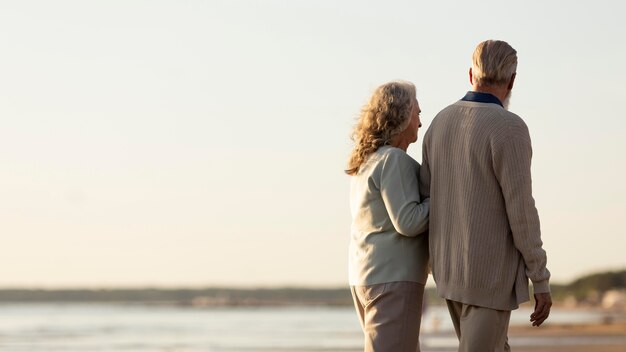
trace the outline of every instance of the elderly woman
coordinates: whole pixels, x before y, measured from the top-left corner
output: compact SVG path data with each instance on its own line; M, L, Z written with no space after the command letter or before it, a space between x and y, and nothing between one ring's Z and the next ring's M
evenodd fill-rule
M353 132L354 148L350 157L346 173L351 176L351 190L350 199L352 219L349 259L349 280L354 302L365 336L365 351L419 352L419 334L424 286L428 273L428 241L427 236L429 203L427 199L421 202L418 187L419 164L406 153L407 147L416 141L418 130L421 125L419 116L420 112L414 85L408 82L390 82L377 88L369 102L363 109Z

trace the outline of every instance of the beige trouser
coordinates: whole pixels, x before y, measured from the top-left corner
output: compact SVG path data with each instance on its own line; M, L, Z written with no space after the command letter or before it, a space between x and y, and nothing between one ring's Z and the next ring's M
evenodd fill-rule
M509 322L511 311L505 311L470 305L450 300L446 301L459 342L459 352L506 352L510 351L507 335Z
M419 332L421 319L424 285L414 282L402 281L364 286L352 286L351 289L354 302L365 337L365 352L419 352Z

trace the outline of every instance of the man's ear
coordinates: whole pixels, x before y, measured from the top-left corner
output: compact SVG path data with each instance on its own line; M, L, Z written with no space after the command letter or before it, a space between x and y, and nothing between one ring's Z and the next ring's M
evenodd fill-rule
M473 86L473 76L472 69L470 66L469 73L469 80L471 85Z
M508 90L512 90L516 76L516 73L515 73L512 75L507 88Z

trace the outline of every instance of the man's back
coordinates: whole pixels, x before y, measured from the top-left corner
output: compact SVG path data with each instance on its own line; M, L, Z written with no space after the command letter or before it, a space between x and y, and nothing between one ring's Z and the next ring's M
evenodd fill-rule
M521 118L496 104L471 101L459 101L440 112L434 120L424 138L424 154L421 172L422 192L431 198L430 233L430 247L433 273L439 294L449 300L501 310L516 309L518 304L528 300L528 276L533 280L536 289L548 285L549 273L545 267L546 257L540 237L539 220L532 196L530 173L531 146L527 127Z

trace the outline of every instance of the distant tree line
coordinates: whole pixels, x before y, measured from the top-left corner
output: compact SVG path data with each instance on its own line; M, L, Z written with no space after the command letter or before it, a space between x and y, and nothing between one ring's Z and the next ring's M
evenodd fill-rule
M583 299L589 296L590 293L595 292L599 293L600 295L610 290L617 289L626 289L626 270L620 271L596 273L581 277L566 285L552 285L553 296L558 300L564 299L568 296L573 296L577 299Z
M247 305L251 306L262 305L292 305L296 304L309 305L342 305L351 304L351 295L348 288L323 289L295 288L249 289L215 288L193 289L161 289L148 288L144 289L64 289L53 290L33 289L6 289L0 290L0 302L9 303L65 302L70 303L98 303L136 303L159 304L194 305L213 305L226 306Z
M76 303L128 303L208 306L247 306L308 305L351 306L353 301L348 286L340 288L328 289L294 288L238 289L228 288L166 289L147 288L141 289L73 289L46 290L42 289L6 289L0 290L0 303L35 303L39 302ZM594 291L601 294L612 289L626 289L626 269L622 271L598 273L582 277L566 285L552 284L552 292L555 300L562 300L570 295L582 300ZM434 304L442 303L434 288L428 288L425 294L429 303Z

